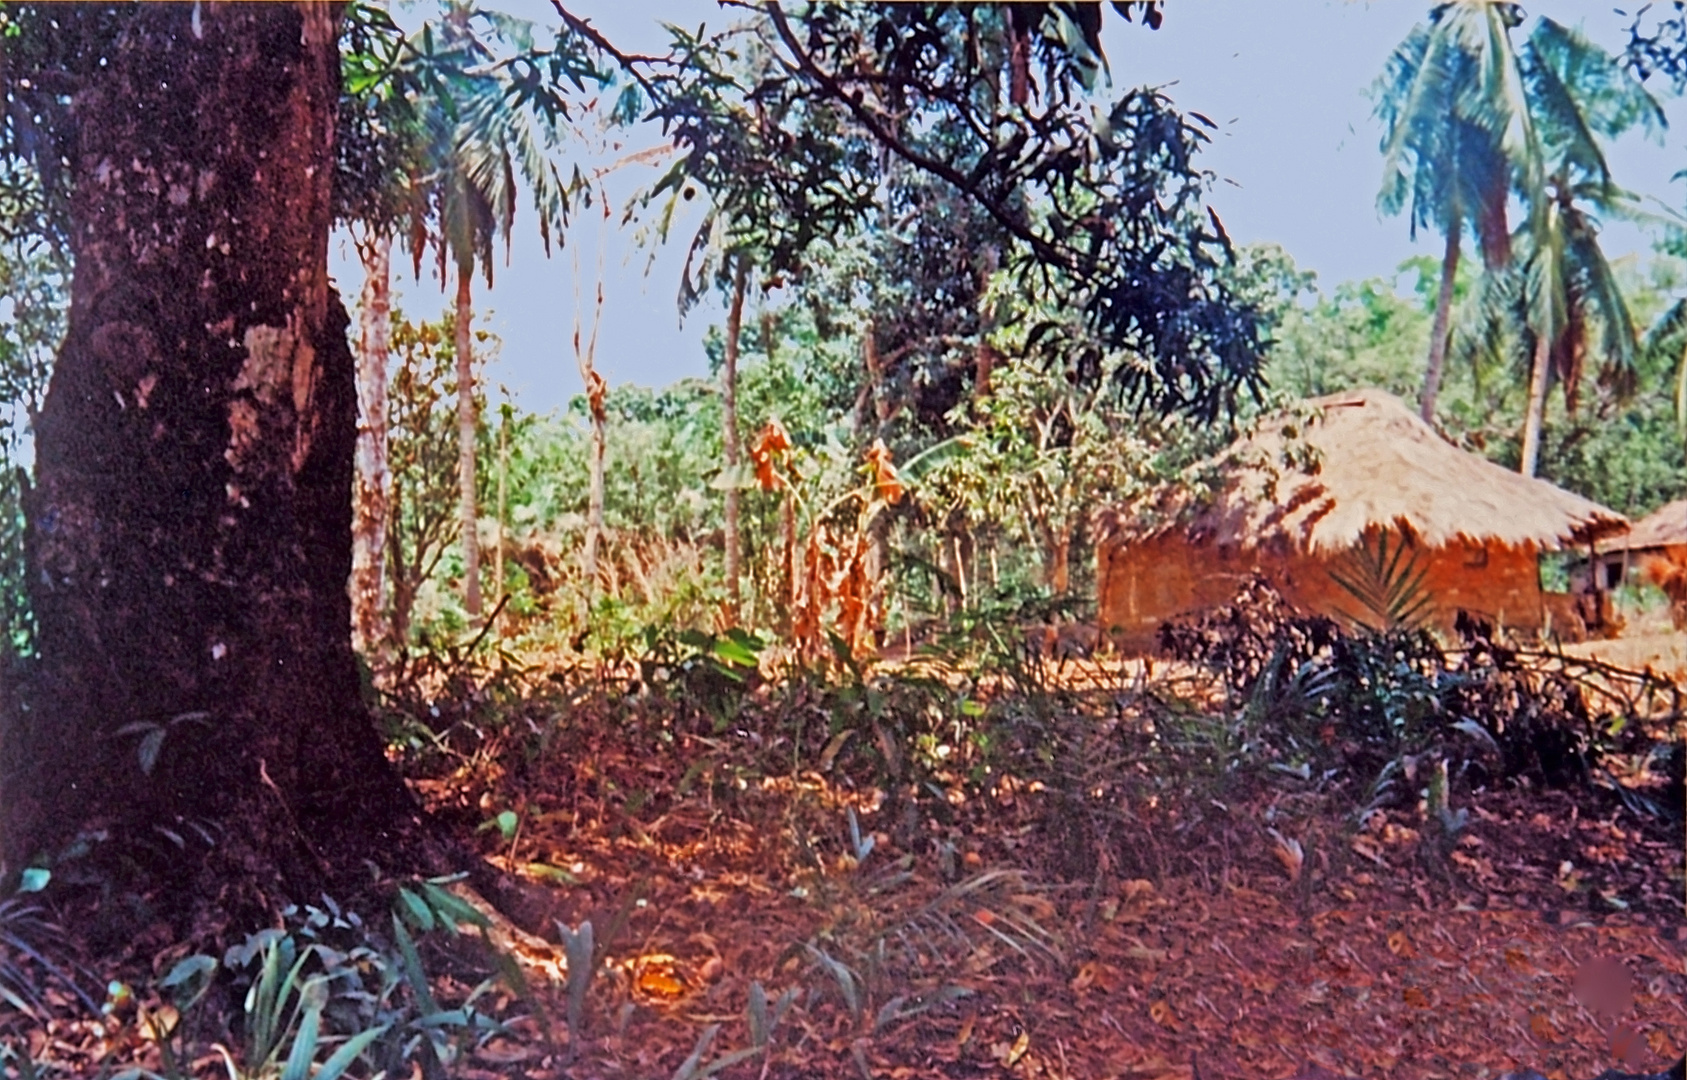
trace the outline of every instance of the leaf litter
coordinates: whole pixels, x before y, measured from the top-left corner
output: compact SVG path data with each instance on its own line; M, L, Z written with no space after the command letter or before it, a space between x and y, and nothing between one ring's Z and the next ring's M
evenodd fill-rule
M535 691L471 733L471 751L404 762L429 809L474 836L484 856L520 885L505 910L521 929L551 942L590 921L597 940L577 1033L548 1035L535 1017L565 1015L565 972L498 999L515 1022L452 1069L460 1077L1144 1077L1495 1077L1532 1068L1549 1080L1585 1080L1608 1068L1664 1070L1687 1049L1687 937L1682 917L1681 822L1646 818L1593 791L1496 790L1461 794L1473 817L1439 878L1423 857L1426 823L1408 808L1381 809L1356 826L1300 778L1266 770L1228 774L1219 793L1169 739L1159 742L1156 781L1118 821L1125 835L1049 827L1063 805L1048 785L1004 775L982 785L937 768L925 781L941 796L921 802L895 790L870 737L851 740L819 769L820 738L774 737L795 711L817 709L823 695L772 683L749 692L727 724L609 679L565 708ZM97 1018L44 975L39 1007L0 1015L0 1043L67 1075L158 1059L144 1025L112 1014ZM1153 727L1152 693L1119 707L1124 676L1091 670L1067 677L1062 699L1123 728ZM85 966L144 988L160 960L137 953ZM475 981L438 950L430 954L442 1008ZM1062 842L1097 847L1080 876ZM221 1057L190 1062L192 1076L226 1075ZM969 698L999 702L1012 687L977 685ZM157 1015L164 1002L144 989L134 1015Z

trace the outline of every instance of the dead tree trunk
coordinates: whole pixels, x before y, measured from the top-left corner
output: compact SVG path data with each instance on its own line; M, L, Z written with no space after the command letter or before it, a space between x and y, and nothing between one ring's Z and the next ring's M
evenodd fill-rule
M604 528L607 397L607 383L595 367L595 351L605 297L602 247L600 243L593 320L590 335L583 342L579 287L580 274L577 256L575 266L576 288L576 307L573 343L578 368L584 384L589 415L588 488L587 526L582 557L582 568L588 599L595 599L598 585L598 557ZM609 203L605 199L604 204L606 219Z
M740 618L740 513L741 479L738 475L741 456L738 429L737 396L737 380L744 302L747 289L748 263L739 256L735 271L726 328L723 371L723 432L724 460L729 482L725 492L724 525L725 571L729 622L736 625Z

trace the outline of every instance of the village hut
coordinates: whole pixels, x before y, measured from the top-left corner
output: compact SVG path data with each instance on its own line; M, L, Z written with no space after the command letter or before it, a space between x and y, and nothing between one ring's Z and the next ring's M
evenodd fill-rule
M1420 571L1430 624L1450 629L1459 611L1467 611L1508 628L1532 632L1571 620L1574 605L1542 593L1538 562L1540 551L1588 545L1629 528L1623 516L1539 479L1527 478L1449 444L1399 399L1378 389L1363 389L1310 400L1265 419L1217 459L1204 463L1156 500L1103 511L1097 518L1098 595L1101 630L1123 652L1151 651L1164 620L1224 605L1254 572L1263 575L1295 606L1313 612L1363 618L1354 594L1337 580L1361 552L1405 545L1414 578Z
M1632 578L1648 581L1661 587L1670 600L1672 619L1677 629L1687 629L1687 498L1669 503L1637 522L1629 533L1600 543L1597 556L1592 565L1597 569L1599 586L1609 590ZM1571 579L1575 581L1587 576L1585 563Z
M1659 560L1687 566L1687 498L1671 502L1635 523L1629 533L1598 543L1599 562L1603 575L1600 586L1607 589L1615 588L1634 572L1644 573L1649 565Z

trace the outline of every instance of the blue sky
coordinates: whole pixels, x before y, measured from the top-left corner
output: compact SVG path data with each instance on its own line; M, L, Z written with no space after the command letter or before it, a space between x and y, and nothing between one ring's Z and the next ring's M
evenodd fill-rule
M1401 0L1174 0L1158 32L1106 15L1104 41L1115 85L1160 85L1185 110L1199 111L1219 124L1203 164L1219 176L1210 200L1237 242L1277 241L1326 288L1344 280L1387 274L1413 254L1440 255L1440 242L1432 234L1412 243L1404 218L1380 218L1374 200L1381 177L1380 135L1366 91L1390 52L1427 13L1428 4ZM591 214L569 239L575 247L547 261L537 238L523 231L521 216L509 266L498 264L495 289L477 295L477 309L493 312L487 325L504 339L502 354L489 376L510 388L520 407L543 412L562 405L582 388L570 344L575 312L574 254L578 252L588 304L602 242L606 294L596 365L612 383L659 385L708 372L701 344L704 328L720 318L718 305L695 308L681 326L675 302L683 256L681 238L654 252L637 244L630 232L602 230ZM659 51L666 39L660 21L723 26L731 16L706 0L575 0L567 5L628 50ZM1672 124L1662 147L1631 134L1611 150L1617 183L1679 208L1687 199L1672 174L1686 166L1687 107L1666 97ZM1628 20L1604 2L1527 4L1528 10L1578 27L1609 49L1621 48ZM425 276L398 284L400 305L411 314L433 317L449 299ZM1634 227L1614 222L1604 232L1608 254L1647 251L1650 241ZM335 271L348 298L355 296L362 277L348 248L336 244ZM548 1L503 0L506 11L538 21L555 18ZM655 130L628 136L629 150L660 142Z

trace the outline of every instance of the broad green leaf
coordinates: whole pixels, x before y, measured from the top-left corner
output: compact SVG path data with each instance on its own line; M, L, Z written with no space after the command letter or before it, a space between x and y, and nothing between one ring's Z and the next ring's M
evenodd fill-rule
M371 1043L386 1033L391 1025L382 1025L361 1032L351 1038L331 1055L312 1080L338 1080Z
M485 914L464 900L430 881L423 884L421 888L433 910L440 914L448 929L455 929L457 925L467 924L481 930L490 929L491 921Z
M432 931L435 927L435 918L433 910L422 899L409 889L401 886L399 890L399 898L402 904L407 921L424 933Z
M308 1080L310 1066L315 1056L319 1038L322 1011L320 1007L312 1008L307 1007L281 1075L281 1080Z
M715 642L713 651L716 657L725 662L745 667L755 667L758 662L757 654L741 643L728 638L721 638Z

